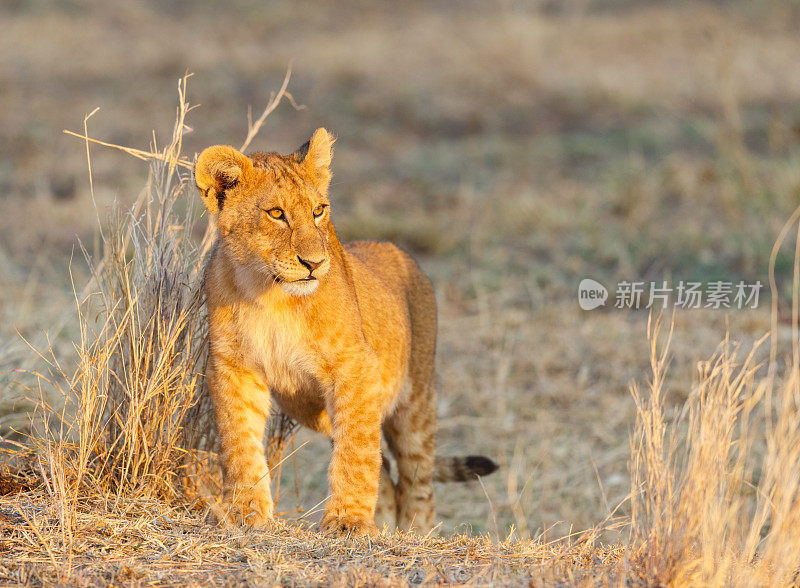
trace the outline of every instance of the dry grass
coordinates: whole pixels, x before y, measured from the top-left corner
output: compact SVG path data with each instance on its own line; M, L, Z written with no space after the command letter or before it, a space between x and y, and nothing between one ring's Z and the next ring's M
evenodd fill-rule
M195 456L187 451L211 448L209 401L202 395L207 329L204 324L201 291L202 257L210 242L195 243L189 238L194 220L190 206L184 214L174 211L185 190L188 171L179 176L178 163L188 105L183 98L183 87L172 139L151 166L149 180L132 210L101 231L103 258L93 265L87 253L92 280L76 294L80 339L75 342L77 358L75 370L68 372L52 349L42 355L48 372L37 374L41 426L34 426L29 445L45 464L49 488L74 509L79 495L89 489L125 495L156 497L169 501L182 494L181 487ZM64 400L52 406L50 399L60 396Z
M650 585L711 585L715 586L796 585L800 572L800 442L800 344L799 333L800 277L800 239L795 240L792 288L791 351L783 361L778 356L780 333L774 262L789 230L796 226L800 237L799 207L785 225L774 246L769 273L773 292L772 328L744 357L727 336L711 359L697 363L698 381L679 413L670 419L665 400L665 384L673 328L663 337L661 317L649 324L651 376L646 394L636 385L632 390L637 409L637 422L631 441L631 505L630 536L626 557L632 575ZM761 362L763 342L770 339L770 354Z
M76 532L68 554L60 540L58 512L43 495L33 492L21 495L0 497L0 528L3 534L0 582L32 585L63 583L74 585L251 585L297 584L402 586L410 584L453 583L474 585L518 584L527 580L542 583L564 581L589 583L612 570L619 560L621 549L592 545L584 541L554 543L509 541L498 544L485 537L461 535L444 538L388 535L371 540L331 540L304 525L278 521L272 529L260 531L228 529L206 523L181 507L169 508L158 502L131 498L121 502L99 496L84 499L75 511Z

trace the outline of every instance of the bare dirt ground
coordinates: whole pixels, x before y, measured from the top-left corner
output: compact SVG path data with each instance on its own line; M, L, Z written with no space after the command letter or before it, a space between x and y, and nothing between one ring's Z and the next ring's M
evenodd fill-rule
M140 149L163 144L174 120L176 82L189 71L190 112L184 152L192 154L213 143L240 144L246 133L248 107L258 113L292 62L291 92L300 110L285 102L270 116L252 149L288 152L303 142L318 125L337 135L331 200L334 220L343 238L392 239L415 256L435 284L440 310L438 377L441 454L484 453L498 461L501 470L481 483L438 487L439 535L461 532L454 545L383 539L373 547L353 546L339 571L321 539L301 527L249 537L194 521L137 503L82 510L104 531L75 552L77 576L63 577L36 529L59 526L44 493L10 494L0 500L0 526L30 523L28 533L0 544L0 575L22 583L321 583L518 582L535 578L576 582L593 574L615 581L603 558L620 559L612 548L589 555L550 541L592 527L612 514L630 515L630 438L637 415L629 384L648 380L647 311L606 308L583 312L577 304L577 284L589 276L613 289L620 280L768 282L767 269L772 243L798 203L800 146L800 12L792 2L645 2L625 1L405 3L385 9L368 3L147 2L12 1L0 7L0 407L0 425L10 438L29 421L25 370L39 365L22 337L39 348L48 340L65 364L73 359L77 331L72 280L81 288L89 276L77 243L99 258L98 219L104 227L115 202L123 209L135 200L146 181L147 165L117 151L91 148L95 207L89 189L85 145L60 130L82 131L85 113L101 108L87 123L91 136ZM758 310L678 310L666 400L669 410L682 405L698 381L697 362L708 358L728 331L747 346L770 329L769 294L764 290ZM325 498L328 442L300 433L293 467L284 469L279 511L309 510ZM793 256L788 249L776 258L779 291L786 300ZM27 536L31 565L13 568L12 556ZM505 542L513 525L515 536L539 540L494 551L487 544ZM174 566L153 576L159 556ZM132 547L134 526L142 536L142 553ZM597 537L615 544L621 536L606 530ZM109 558L96 574L88 561ZM113 517L133 517L117 528Z

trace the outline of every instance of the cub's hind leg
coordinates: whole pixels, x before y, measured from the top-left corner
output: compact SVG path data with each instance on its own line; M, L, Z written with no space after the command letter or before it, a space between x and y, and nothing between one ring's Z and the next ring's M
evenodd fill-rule
M426 532L432 528L434 521L434 501L433 480L435 451L436 413L435 393L432 385L416 386L412 384L412 390L409 397L386 421L384 428L388 444L397 461L398 477L395 494L396 500L397 526L402 530L412 530L418 532Z
M401 529L427 533L434 525L434 495L433 482L437 417L436 395L434 384L434 367L437 325L436 303L432 284L409 258L407 267L411 282L408 293L409 312L411 321L411 348L408 372L410 387L409 393L401 397L395 410L385 421L384 432L391 451L396 458L398 467L398 478L396 488L397 526Z
M396 487L394 482L391 477L391 470L389 461L387 457L383 455L379 482L378 499L374 517L374 521L378 529L383 529L385 525L389 531L394 531L397 523L396 494Z

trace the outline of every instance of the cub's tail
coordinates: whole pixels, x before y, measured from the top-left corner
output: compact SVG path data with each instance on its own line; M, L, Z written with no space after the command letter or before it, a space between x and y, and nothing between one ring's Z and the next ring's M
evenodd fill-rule
M462 482L476 479L479 476L484 476L492 473L498 469L498 465L492 460L486 457L482 456L441 457L437 456L434 463L434 470L433 479L437 482Z

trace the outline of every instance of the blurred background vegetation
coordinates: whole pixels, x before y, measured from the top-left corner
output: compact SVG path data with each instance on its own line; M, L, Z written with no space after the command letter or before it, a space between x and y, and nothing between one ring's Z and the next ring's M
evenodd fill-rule
M622 280L767 281L769 250L800 196L800 4L792 0L655 2L646 0L412 1L389 5L351 0L336 3L185 0L112 3L95 0L7 0L0 5L0 416L4 433L27 422L24 369L36 368L35 347L49 338L60 360L69 363L76 334L72 280L79 291L88 277L78 244L97 257L97 224L134 201L146 181L146 165L117 151L91 148L95 206L89 189L85 145L60 130L82 131L84 115L100 107L87 124L91 136L142 150L171 133L178 80L191 71L188 99L199 107L190 113L186 153L217 143L240 144L246 134L248 107L258 114L292 62L291 92L302 110L285 103L271 115L252 149L289 152L322 125L337 135L332 200L334 220L343 238L392 239L415 256L434 281L440 306L439 376L441 453L484 452L501 462L501 472L479 485L439 492L439 510L445 529L503 530L506 525L557 534L599 522L628 492L628 438L635 410L627 387L647 376L646 311L579 310L576 289L581 278L592 277L611 286ZM768 297L757 310L678 312L669 402L680 403L691 390L696 362L709 356L729 327L735 339L754 340L769 329ZM324 495L327 443L310 437L283 487L281 510L312 506ZM791 242L777 260L779 279L790 275Z

